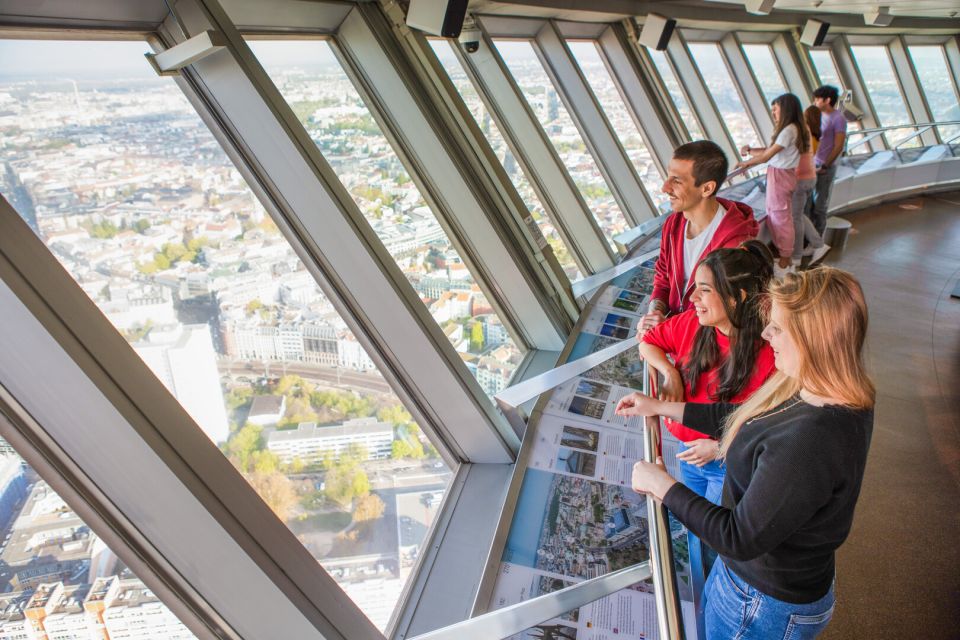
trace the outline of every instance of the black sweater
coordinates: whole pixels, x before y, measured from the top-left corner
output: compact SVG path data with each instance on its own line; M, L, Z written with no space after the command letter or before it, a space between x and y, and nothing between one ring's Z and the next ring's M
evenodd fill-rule
M861 485L872 430L873 412L832 406L816 407L794 397L762 416L744 424L729 448L726 459L727 471L722 494L722 506L716 506L678 482L667 491L663 502L682 523L719 553L730 568L756 589L777 599L794 603L810 603L823 597L831 586L835 569L834 553L848 535ZM718 435L724 418L736 405L686 403L682 423L706 434Z

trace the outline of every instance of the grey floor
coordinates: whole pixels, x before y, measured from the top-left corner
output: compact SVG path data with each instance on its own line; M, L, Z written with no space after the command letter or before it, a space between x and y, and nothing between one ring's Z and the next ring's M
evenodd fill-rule
M867 358L878 393L874 433L866 475L851 535L838 554L837 592L839 604L823 639L960 638L960 300L949 297L960 279L960 191L891 203L845 216L855 225L844 252L832 252L824 262L848 270L860 279L871 311Z

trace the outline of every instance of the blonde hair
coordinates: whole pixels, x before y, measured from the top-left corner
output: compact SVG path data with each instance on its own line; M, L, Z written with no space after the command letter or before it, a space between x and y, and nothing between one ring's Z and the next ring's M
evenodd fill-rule
M745 422L778 406L803 389L816 395L840 400L842 405L853 408L872 408L875 397L874 387L866 372L863 360L863 349L867 328L867 307L861 287L852 274L830 267L822 267L798 274L788 274L785 278L772 281L769 288L770 303L784 313L784 328L797 346L799 365L797 377L792 378L778 371L726 420L720 445L721 455L725 456L731 443Z

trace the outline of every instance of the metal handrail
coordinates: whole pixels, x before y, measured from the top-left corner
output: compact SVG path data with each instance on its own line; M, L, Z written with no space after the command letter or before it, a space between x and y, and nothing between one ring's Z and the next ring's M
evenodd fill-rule
M668 640L679 640L684 637L683 624L675 575L668 514L666 507L649 494L646 499L650 542L649 547L659 632L659 637ZM644 457L645 462L655 462L661 450L660 441L660 422L658 417L645 417L643 429ZM653 373L647 362L643 362L643 391L644 395L652 395L655 391L652 377Z
M846 148L847 154L853 149L872 141L889 131L901 129L918 129L917 132L905 139L898 142L893 148L898 148L901 144L937 127L960 125L960 120L954 120L950 121L900 124L867 129L862 129L848 132L847 136L860 135L866 136L864 138L851 145ZM952 142L958 136L956 136L944 142L946 144Z
M920 123L910 123L865 129L861 129L848 132L848 136L880 132L906 128L929 127L936 127L956 125L960 125L960 120L953 120L951 121L932 122Z
M897 142L893 147L893 149L898 149L901 145L922 135L933 128L933 126L924 126L913 133Z
M508 638L543 622L552 619L613 594L651 577L651 562L644 562L575 584L569 587L506 607L451 625L416 636L409 640L487 640Z

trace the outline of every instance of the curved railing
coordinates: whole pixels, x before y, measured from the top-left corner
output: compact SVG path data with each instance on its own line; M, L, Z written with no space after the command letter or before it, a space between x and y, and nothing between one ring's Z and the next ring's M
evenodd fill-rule
M948 137L944 137L942 128L960 125L959 120L926 123L916 123L895 125L866 129L860 129L846 132L848 139L855 135L863 136L863 138L847 145L845 153L851 156L854 149L864 146L881 137L890 149L898 149L908 142L916 139L931 131L937 132L942 144L952 144L960 139L960 131ZM886 134L891 131L909 129L915 130L912 134L899 140L892 146L886 138Z

